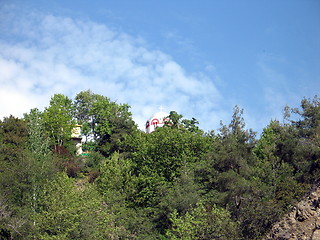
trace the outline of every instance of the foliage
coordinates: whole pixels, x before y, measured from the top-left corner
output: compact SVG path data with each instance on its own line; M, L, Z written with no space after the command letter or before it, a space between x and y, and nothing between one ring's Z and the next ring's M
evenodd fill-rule
M41 160L46 158L51 154L50 147L50 140L46 133L45 127L45 123L43 119L43 114L37 109L32 109L29 114L25 114L24 119L26 120L26 124L28 133L28 146L27 146L29 149L37 159Z
M56 151L61 151L56 146L61 146L66 142L70 141L71 135L71 131L73 128L75 123L73 120L73 109L72 100L65 96L61 94L55 94L50 101L50 106L45 109L43 115L43 119L45 128L47 133L51 140L51 144L54 146Z
M165 122L165 126L168 127L175 129L176 128L184 129L191 132L201 134L204 132L197 126L200 123L194 118L190 119L192 120L186 119L182 119L183 117L183 115L179 114L175 111L170 111L170 113L168 117L169 120Z
M273 119L258 138L252 130L246 128L242 109L235 105L230 124L222 124L216 133L212 131L205 133L200 129L196 118L186 119L175 111L170 111L169 122L149 135L137 129L127 104L119 104L106 97L89 91L79 92L73 100L62 94L55 94L43 112L33 109L21 119L12 116L4 118L0 123L0 239L224 239L261 239L276 221L280 219L305 193L314 184L318 184L320 177L320 98L303 99L299 108L286 107L284 123ZM76 156L71 138L71 132L76 123L82 125L82 133L85 138L84 147L86 155Z
M39 207L34 217L34 221L37 239L103 239L117 235L118 228L109 228L105 229L106 224L112 226L112 215L108 213L106 208L102 205L102 201L93 187L85 185L80 188L76 188L73 180L69 178L64 174L58 174L54 179L48 182L41 195Z
M129 111L129 105L125 104L118 104L115 102L110 101L110 99L101 95L95 94L89 90L78 93L75 99L74 105L75 109L75 113L74 115L78 122L78 123L82 125L82 132L86 138L85 145L89 144L89 149L98 150L106 156L110 156L109 152L121 151L120 144L126 135L132 133L136 127L131 117L131 113ZM87 141L93 138L93 142Z
M195 208L188 212L184 215L180 216L176 210L172 212L171 217L172 225L171 229L168 230L166 234L170 239L184 239L188 240L199 239L238 239L238 229L237 223L232 221L230 217L230 213L226 210L218 207L214 205L210 206L206 209L204 205L200 201Z

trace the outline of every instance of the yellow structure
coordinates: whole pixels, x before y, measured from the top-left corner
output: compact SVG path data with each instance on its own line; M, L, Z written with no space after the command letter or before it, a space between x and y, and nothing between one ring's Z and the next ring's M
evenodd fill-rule
M82 141L81 128L82 126L77 124L72 130L71 135L71 137L74 142L76 147L76 151L77 155L81 155L83 153L82 148Z

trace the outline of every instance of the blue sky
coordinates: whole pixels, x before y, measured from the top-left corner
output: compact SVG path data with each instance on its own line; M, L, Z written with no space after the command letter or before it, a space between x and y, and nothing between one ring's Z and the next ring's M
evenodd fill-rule
M42 110L49 104L50 97L55 93L63 93L72 98L80 91L90 89L94 92L110 97L114 101L130 104L134 119L142 129L145 122L162 105L167 112L174 110L188 118L194 117L199 120L201 129L216 130L219 126L220 120L227 124L231 120L234 104L244 109L244 115L247 127L259 132L273 119L282 120L282 110L286 104L292 107L297 107L303 97L312 98L319 93L320 85L320 1L316 0L226 1L214 0L190 1L182 0L171 1L167 0L105 1L51 1L37 0L22 1L14 0L0 0L0 118L12 114L20 117L32 108L37 107Z

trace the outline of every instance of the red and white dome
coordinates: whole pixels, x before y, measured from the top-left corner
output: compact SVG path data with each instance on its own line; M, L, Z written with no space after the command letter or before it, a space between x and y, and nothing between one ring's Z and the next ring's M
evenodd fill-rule
M161 111L156 113L148 120L147 119L146 126L146 132L149 133L153 132L158 127L163 127L165 123L165 121L167 121L169 120L168 115L169 117L169 114Z

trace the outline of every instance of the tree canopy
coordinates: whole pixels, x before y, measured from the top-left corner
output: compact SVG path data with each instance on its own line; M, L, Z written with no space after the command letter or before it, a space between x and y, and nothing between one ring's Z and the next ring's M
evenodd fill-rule
M32 109L21 118L9 116L0 121L0 239L261 239L276 221L282 217L320 178L320 102L317 96L312 99L302 99L300 107L285 107L284 121L271 120L260 136L246 127L242 109L235 105L230 123L222 123L217 131L203 132L196 118L186 119L175 111L171 111L166 125L149 134L139 130L132 118L129 105L115 102L106 97L88 90L78 93L73 100L62 94L54 94L45 110ZM78 155L71 137L72 130L76 124L81 125L85 154Z

